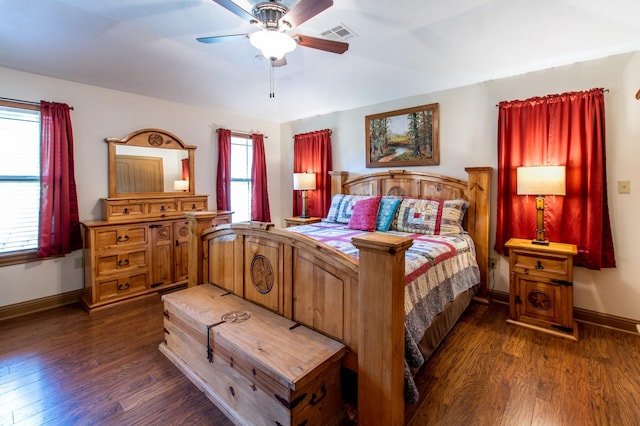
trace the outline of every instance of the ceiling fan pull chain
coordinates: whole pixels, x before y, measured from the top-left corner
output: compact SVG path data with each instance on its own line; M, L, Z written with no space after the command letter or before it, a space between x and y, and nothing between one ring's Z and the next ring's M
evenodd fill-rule
M272 67L270 67L270 92L269 97L272 98L270 99L275 98L274 87L274 68Z

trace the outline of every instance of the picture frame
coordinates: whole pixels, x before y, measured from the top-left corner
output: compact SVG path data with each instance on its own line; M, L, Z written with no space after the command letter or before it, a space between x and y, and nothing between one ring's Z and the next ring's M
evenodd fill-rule
M366 168L405 166L422 166L439 165L439 103L425 105L365 116L366 148Z

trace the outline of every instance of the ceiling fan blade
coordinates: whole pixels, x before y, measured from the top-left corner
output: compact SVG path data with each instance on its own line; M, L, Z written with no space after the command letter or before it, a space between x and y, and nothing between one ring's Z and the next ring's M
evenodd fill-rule
M251 22L257 20L253 15L242 8L233 2L229 0L212 0L216 3L244 20Z
M349 46L348 43L325 39L308 36L304 35L296 34L291 36L297 41L298 45L305 47L308 47L333 53L341 54L347 51Z
M238 34L226 35L216 36L204 37L196 38L197 41L202 43L211 44L229 41L234 41L240 38L247 38L249 34L243 33L245 34Z
M271 66L274 67L278 67L285 66L287 63L286 58L283 56L281 59L271 60Z
M333 5L333 0L301 0L291 8L280 20L280 24L282 25L283 21L289 23L292 28L300 25L311 18Z

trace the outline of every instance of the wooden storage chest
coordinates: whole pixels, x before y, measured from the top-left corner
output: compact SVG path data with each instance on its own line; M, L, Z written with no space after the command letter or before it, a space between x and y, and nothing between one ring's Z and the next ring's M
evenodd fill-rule
M341 417L342 405L340 378L341 359L345 351L343 344L210 284L206 284L163 295L165 339L159 349L235 423L257 425L323 425L335 423ZM226 322L222 319L225 314L231 317Z

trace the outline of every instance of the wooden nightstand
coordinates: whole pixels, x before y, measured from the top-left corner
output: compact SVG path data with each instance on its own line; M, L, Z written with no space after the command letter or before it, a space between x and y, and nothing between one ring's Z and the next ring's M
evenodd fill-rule
M316 217L302 218L300 216L285 218L285 227L291 227L309 224L316 223L321 221L321 217Z
M551 242L547 245L532 244L531 240L517 239L509 239L505 245L509 250L510 278L510 313L507 322L576 340L578 336L577 328L574 323L573 314L573 258L577 253L577 248L574 244L555 243Z

